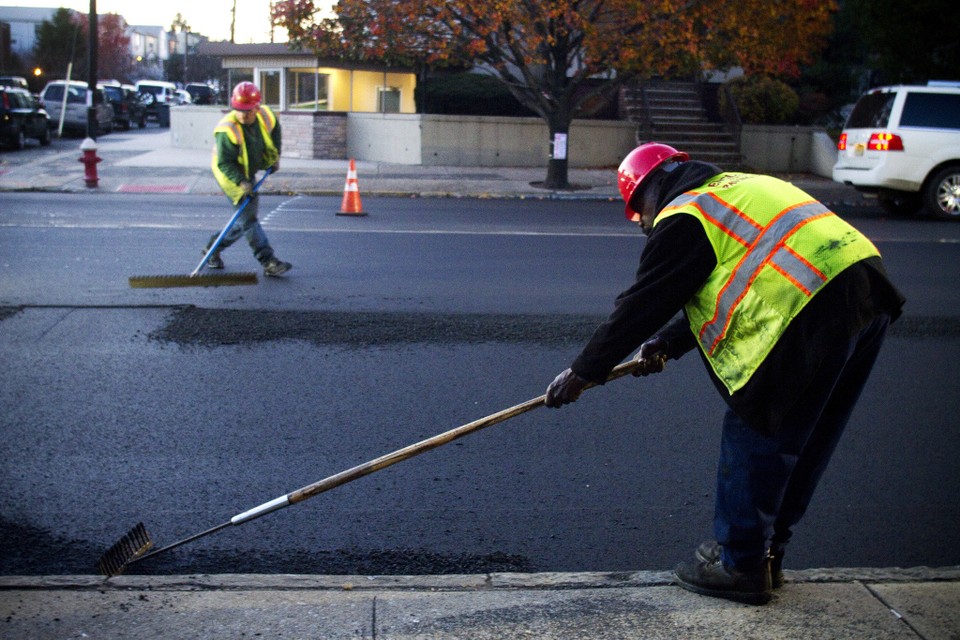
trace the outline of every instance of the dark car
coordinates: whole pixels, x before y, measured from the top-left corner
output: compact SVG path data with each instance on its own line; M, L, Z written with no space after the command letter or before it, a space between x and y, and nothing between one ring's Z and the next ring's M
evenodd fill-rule
M49 118L47 113L35 97L24 89L4 86L0 86L0 140L18 149L23 149L27 138L37 139L41 145L49 145L51 141Z
M25 78L18 76L0 76L0 85L28 90L29 89L28 84Z
M217 93L215 89L207 84L199 83L191 83L186 85L185 90L191 95L191 103L195 105L206 105L215 104L217 100Z
M129 130L134 122L141 128L146 127L146 106L141 97L134 89L116 85L103 85L102 88L108 101L114 109L114 125L123 130Z

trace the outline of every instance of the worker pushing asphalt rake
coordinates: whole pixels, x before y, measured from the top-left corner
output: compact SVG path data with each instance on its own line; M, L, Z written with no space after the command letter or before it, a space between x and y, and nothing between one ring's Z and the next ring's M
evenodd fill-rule
M469 434L545 405L546 396L542 395L530 400L400 449L346 470L233 516L229 521L161 548L152 550L154 545L142 522L138 524L101 556L97 564L99 572L108 578L121 574L129 565L146 559L206 536L233 525L239 525L290 505L295 504L322 493L463 437ZM608 377L608 382L634 372L640 368L642 363L632 360L615 367ZM658 353L659 364L662 368L665 357ZM590 388L596 385L589 384L584 388Z
M256 273L252 272L201 274L201 270L206 266L209 256L215 255L218 248L229 231L237 221L244 210L266 179L273 172L270 167L246 197L206 252L197 267L188 275L173 275L131 276L128 281L131 288L163 288L201 286L214 286L256 284L258 281Z

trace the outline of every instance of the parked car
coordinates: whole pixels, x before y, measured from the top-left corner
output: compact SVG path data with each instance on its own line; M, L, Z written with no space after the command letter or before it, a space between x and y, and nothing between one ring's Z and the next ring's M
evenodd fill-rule
M137 91L141 95L146 106L147 117L157 118L157 105L162 104L166 104L172 106L177 104L177 88L173 83L162 81L150 81L144 80L136 83L135 87Z
M217 100L217 93L215 89L209 85L202 83L190 83L185 86L185 90L190 94L192 100L192 104L201 105L206 105L215 104Z
M833 180L851 185L864 193L875 193L881 206L893 213L912 214L922 208L935 217L960 220L960 83L930 83L922 86L893 86L871 89L858 100L845 125L838 144L838 158L832 172Z
M178 89L176 92L177 98L175 104L180 105L192 104L192 98L190 93L185 90Z
M66 93L66 111L63 121L64 129L81 133L87 131L88 87L86 82L57 80L48 83L40 94L40 98L49 115L52 127L58 128L64 104L64 96ZM103 89L94 89L91 101L96 113L97 135L112 132L114 113L104 94Z
M45 146L51 143L48 114L39 102L30 92L25 89L0 85L0 141L10 145L17 149L23 149L27 138L37 139L41 145Z
M25 78L18 76L0 76L0 86L14 87L28 90L29 88L28 84Z
M119 85L105 85L101 87L114 112L114 126L118 127L123 130L129 130L135 121L140 129L146 127L146 106L139 95L131 85L129 89Z

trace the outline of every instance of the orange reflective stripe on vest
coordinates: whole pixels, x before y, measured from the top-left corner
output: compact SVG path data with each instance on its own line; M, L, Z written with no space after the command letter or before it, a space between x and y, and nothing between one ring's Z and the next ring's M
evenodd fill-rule
M785 244L790 237L806 224L822 216L832 215L820 202L809 202L784 211L764 229L758 227L753 221L743 218L740 212L725 206L710 194L703 194L698 198L708 200L713 214L711 218L719 228L745 246L747 251L718 295L715 316L700 329L700 341L711 354L727 331L733 310L742 300L761 269L768 265L777 270L809 297L828 280L825 274Z
M713 370L731 393L742 387L761 364L791 321L828 281L854 262L879 254L870 241L820 203L792 185L772 177L747 174L730 173L714 176L707 184L676 197L657 215L654 225L671 216L685 213L699 219L716 254L717 266L685 308L690 327Z

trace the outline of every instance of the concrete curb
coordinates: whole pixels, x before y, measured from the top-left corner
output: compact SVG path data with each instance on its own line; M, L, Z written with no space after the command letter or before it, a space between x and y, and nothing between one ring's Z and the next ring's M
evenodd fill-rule
M664 586L673 584L672 571L640 571L636 572L561 572L468 574L409 576L385 576L282 574L203 574L160 576L142 576L124 575L108 579L95 575L57 576L0 576L0 590L81 590L85 589L108 590L162 589L167 590L339 590L347 591L384 590L454 591L515 589L536 590L634 588ZM896 583L960 581L960 566L935 568L925 567L899 568L829 568L785 571L787 581L792 584L861 583Z

